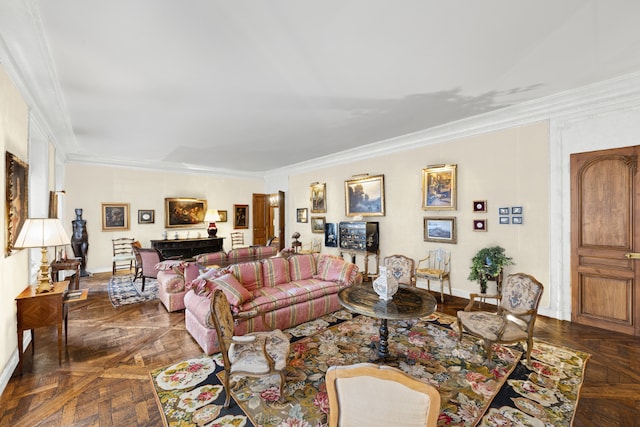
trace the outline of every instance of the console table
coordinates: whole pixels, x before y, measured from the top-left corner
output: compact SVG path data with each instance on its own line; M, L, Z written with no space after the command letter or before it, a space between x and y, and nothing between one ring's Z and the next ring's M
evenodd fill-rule
M70 259L55 261L51 263L51 276L54 281L59 281L59 271L73 270L74 274L71 276L72 282L71 288L75 290L79 290L79 281L81 273L81 258L68 258Z
M178 239L155 240L151 240L151 244L154 249L158 250L164 259L179 257L183 259L191 258L203 253L218 252L223 250L223 237L215 237L212 238Z

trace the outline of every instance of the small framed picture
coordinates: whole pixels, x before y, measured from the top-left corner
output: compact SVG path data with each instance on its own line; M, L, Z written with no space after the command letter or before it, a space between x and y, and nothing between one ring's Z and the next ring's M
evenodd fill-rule
M473 201L473 212L478 213L488 212L487 211L487 201L485 200L476 200L478 201Z
M299 223L307 223L308 221L308 209L306 208L297 208L296 212L297 216L296 216L298 224Z
M218 210L218 214L220 219L216 222L227 222L227 210Z
M311 225L312 233L319 233L324 234L325 232L325 218L323 215L322 217L316 216L312 216L311 219Z
M473 231L478 231L483 232L487 231L487 220L485 219L477 219L473 220Z
M102 231L129 230L129 203L101 203L102 211Z
M523 217L521 216L513 216L511 220L512 222L512 224L519 224L517 225L523 224Z
M503 207L499 208L499 215L509 215L510 210L509 207Z
M424 217L423 224L424 241L443 243L457 243L456 232L456 217Z
M520 205L520 207L512 207L511 210L512 215L522 215L523 211L523 209Z
M245 204L234 204L234 224L233 229L248 229L249 206Z
M153 224L154 222L154 210L138 210L138 223L141 224Z
M499 219L499 223L502 224L509 224L510 222L510 220L508 216L500 216Z

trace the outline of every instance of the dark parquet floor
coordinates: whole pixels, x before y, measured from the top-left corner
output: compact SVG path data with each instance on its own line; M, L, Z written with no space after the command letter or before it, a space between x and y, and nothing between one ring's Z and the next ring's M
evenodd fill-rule
M35 356L31 356L31 346L25 352L24 375L14 374L0 398L0 426L162 426L162 420L155 401L148 371L203 353L184 328L184 312L168 313L159 301L155 301L115 308L110 303L107 291L108 274L97 274L89 278L81 278L81 288L89 288L89 300L74 304L70 311L68 344L62 362L58 365L56 331L54 327L37 329ZM592 357L588 363L574 427L640 426L640 340L633 337L547 318L540 317L536 325L536 337L558 345L564 345L590 353ZM444 305L439 305L439 310L451 314L464 307L468 300L446 296Z

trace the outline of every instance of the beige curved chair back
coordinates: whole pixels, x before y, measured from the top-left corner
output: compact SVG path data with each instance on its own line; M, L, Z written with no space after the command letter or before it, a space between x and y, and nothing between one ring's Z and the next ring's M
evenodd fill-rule
M410 427L435 427L440 413L440 395L436 388L410 376L396 368L370 363L362 363L348 366L331 366L326 373L326 384L329 401L329 427L354 427L358 426L377 427L399 426Z

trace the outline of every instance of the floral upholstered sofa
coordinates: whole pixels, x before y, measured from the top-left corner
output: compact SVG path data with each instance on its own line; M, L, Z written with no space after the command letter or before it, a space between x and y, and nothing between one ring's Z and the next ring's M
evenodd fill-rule
M211 355L219 350L216 333L210 321L210 297L214 289L221 289L228 298L236 319L235 335L241 335L250 332L289 328L339 309L340 304L336 295L341 288L363 281L356 265L337 257L326 254L305 254L286 257L275 257L262 260L236 264L220 269L206 271L186 285L189 289L184 296L186 328L206 353Z
M185 273L188 277L191 271L192 278L198 276L198 269L204 265L212 265L218 263L225 265L230 262L237 262L240 260L257 256L262 257L276 256L278 252L276 247L268 246L256 246L250 247L233 249L226 253L222 251L202 254L195 257L194 261L172 260L166 260L156 264L158 287L158 297L165 307L169 312L178 311L185 308L184 301L184 296L187 290L185 287Z

